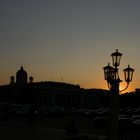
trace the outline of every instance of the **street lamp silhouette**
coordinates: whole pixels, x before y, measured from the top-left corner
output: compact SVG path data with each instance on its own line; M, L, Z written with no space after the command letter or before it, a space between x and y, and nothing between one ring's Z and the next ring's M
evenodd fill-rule
M111 54L113 66L110 66L109 62L108 65L103 68L104 70L104 75L106 82L107 80L108 88L110 89L111 93L110 97L111 101L111 105L110 107L111 111L110 118L110 134L109 139L112 140L118 140L118 122L119 106L119 93L127 89L129 85L129 84L132 80L134 69L130 68L129 64L128 67L125 69L124 70L125 82L127 83L126 87L122 90L119 90L119 85L122 80L121 81L119 76L118 69L119 71L118 66L120 65L120 61L121 59L122 53L118 52L117 48L116 50L117 51Z

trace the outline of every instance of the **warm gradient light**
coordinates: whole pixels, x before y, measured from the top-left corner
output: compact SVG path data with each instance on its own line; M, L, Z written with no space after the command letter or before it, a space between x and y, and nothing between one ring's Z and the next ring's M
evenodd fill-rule
M0 85L5 84L9 84L9 79L11 75L15 75L17 70L19 69L22 64L29 75L34 77L35 81L44 81L46 80L61 81L63 75L64 82L71 83L75 83L81 85L85 88L108 88L104 80L102 68L109 62L112 63L110 54L117 49L123 54L120 66L121 65L123 69L129 64L137 71L133 73L135 77L135 82L130 84L129 90L140 87L140 76L139 72L140 65L139 61L140 53L140 17L139 19L140 11L140 1L136 0L130 1L131 0L126 1L118 0L114 1L108 0L58 0L30 0L26 1L18 0L7 0L0 3L1 14L0 50Z
M132 92L136 89L135 88L131 82L126 90L125 90L124 89L127 87L127 83L120 83L120 87L119 87L121 92L119 93L122 94L130 92ZM124 90L123 92L122 90L123 90ZM132 85L131 86L131 84L132 84Z
M126 81L125 83L120 83L119 90L120 90L120 94L122 94L128 92L130 90L129 87L125 90L123 89L125 89L127 85ZM124 90L124 91L123 92L123 90Z

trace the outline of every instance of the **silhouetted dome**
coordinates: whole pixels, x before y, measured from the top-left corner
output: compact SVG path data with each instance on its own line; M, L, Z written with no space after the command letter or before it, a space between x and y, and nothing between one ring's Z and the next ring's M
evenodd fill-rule
M15 78L16 77L12 76L10 78L10 83L11 85L15 84Z
M28 78L27 73L23 68L23 66L21 66L20 70L17 71L16 76L16 83L20 85L23 85L27 83L27 76Z
M34 78L31 76L29 78L29 83L33 83Z
M11 76L10 79L12 81L16 80L15 79L14 76Z
M27 73L23 68L23 66L21 66L20 70L17 71L17 75L27 75Z

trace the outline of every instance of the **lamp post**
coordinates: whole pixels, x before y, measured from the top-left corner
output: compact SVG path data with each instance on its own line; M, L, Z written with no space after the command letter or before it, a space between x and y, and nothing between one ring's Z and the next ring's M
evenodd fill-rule
M117 51L111 54L112 58L112 60L113 66L110 66L109 62L108 65L103 68L104 70L104 75L106 82L107 80L108 88L109 88L111 93L110 97L111 101L110 110L110 131L109 140L116 140L120 139L118 137L118 122L119 106L119 92L123 91L127 89L129 85L129 84L132 80L132 76L133 76L134 69L130 68L129 64L128 67L125 69L124 70L125 82L127 83L126 87L122 90L121 91L119 90L119 86L120 82L122 82L119 77L118 68L119 64L120 66L120 62L122 54L123 53L118 52L117 48L116 50Z

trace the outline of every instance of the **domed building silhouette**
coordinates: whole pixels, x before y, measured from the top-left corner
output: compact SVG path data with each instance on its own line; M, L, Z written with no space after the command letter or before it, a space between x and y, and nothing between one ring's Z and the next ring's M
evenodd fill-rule
M44 105L50 106L69 107L89 107L93 107L99 105L106 104L104 103L108 101L109 96L107 96L109 91L108 90L96 89L85 89L80 87L80 85L76 84L62 82L54 81L37 81L39 82L34 81L34 77L28 75L28 74L24 69L22 65L18 71L17 69L16 76L11 75L13 76L10 77L10 81L8 85L0 85L0 101L12 102L14 103ZM107 99L103 102L102 100L103 98Z
M27 73L23 68L23 66L21 66L20 70L17 71L16 76L16 84L20 86L22 86L26 84L27 84L28 74Z

